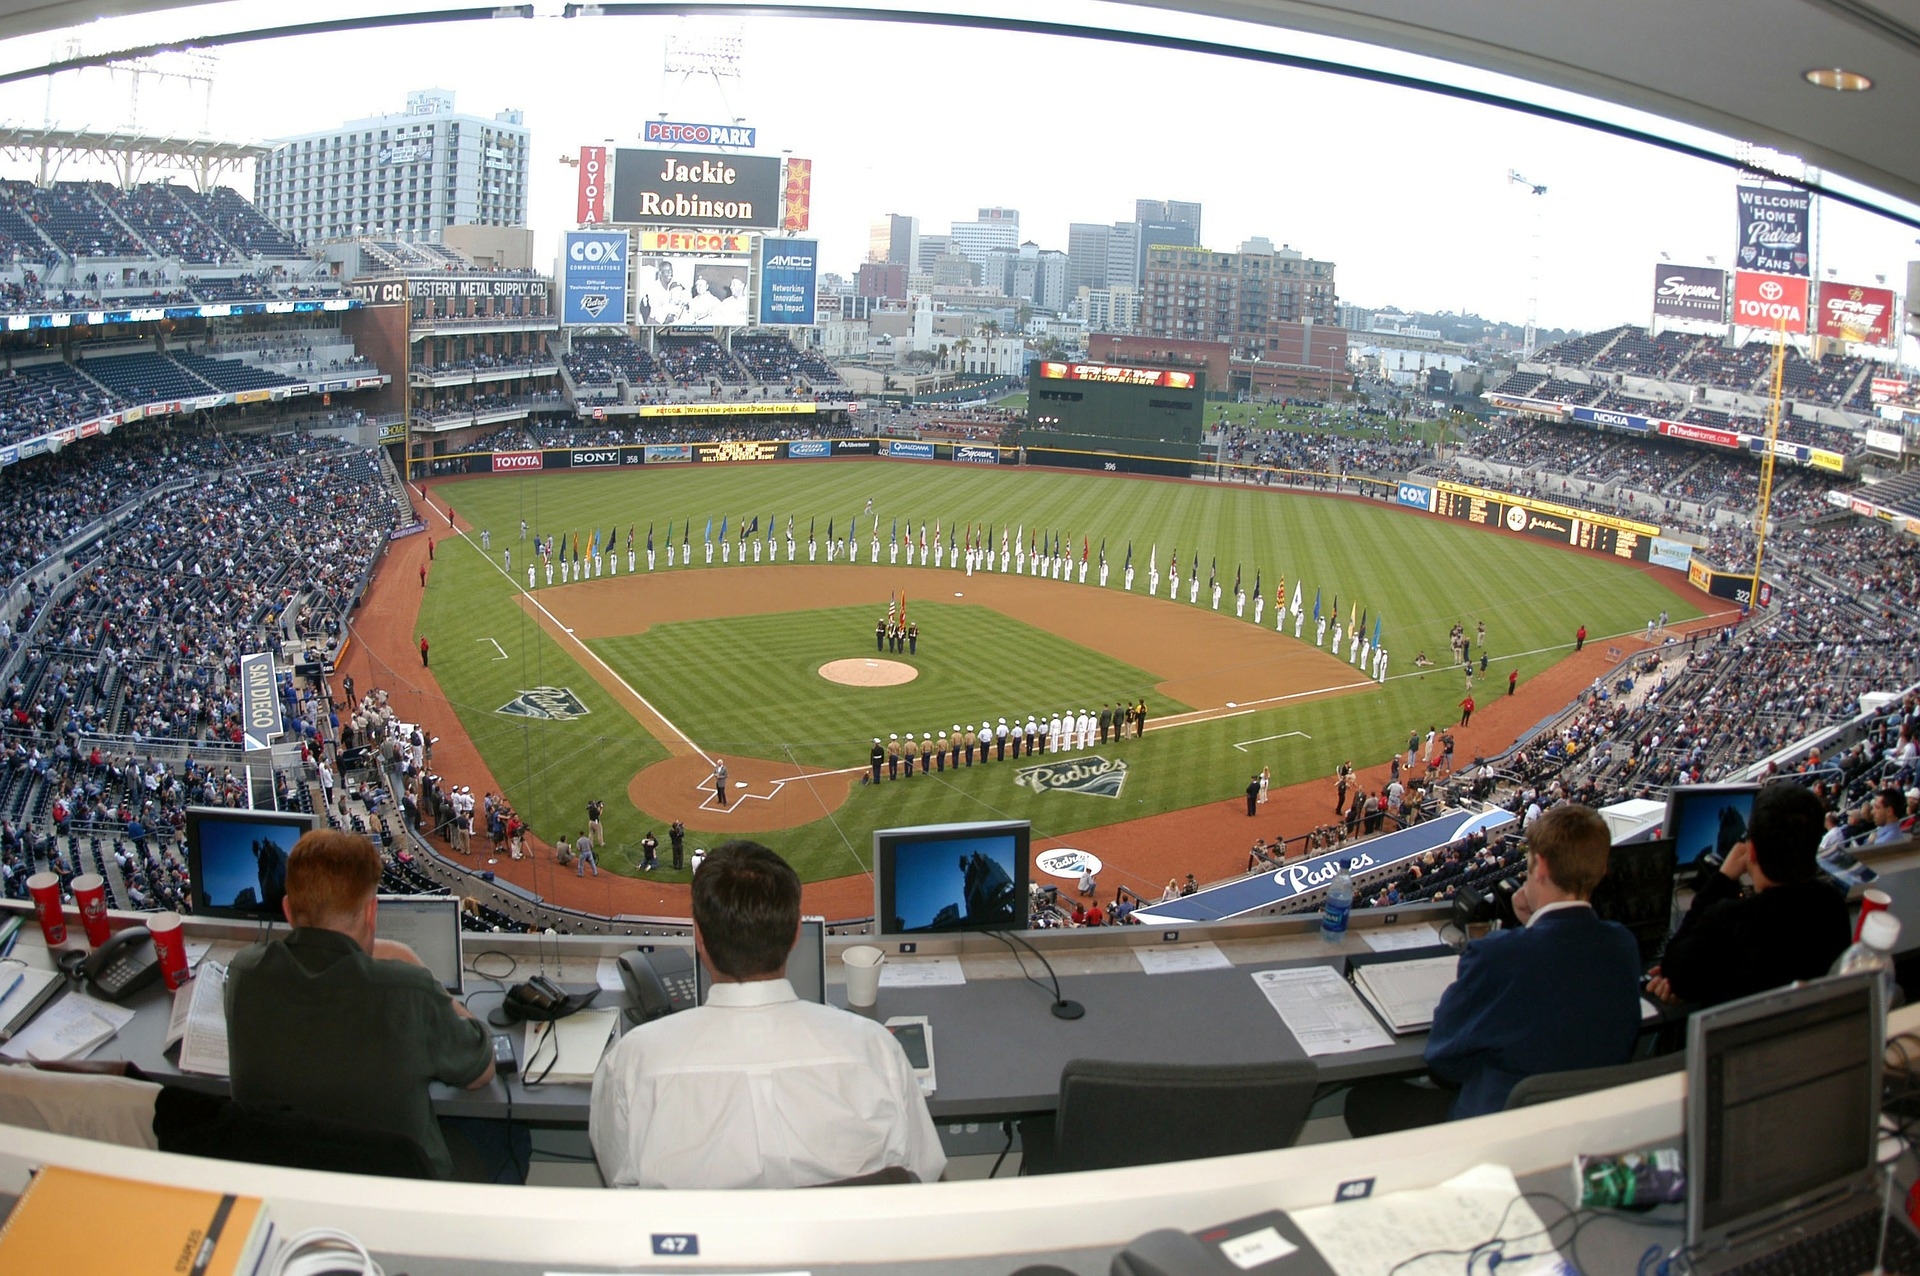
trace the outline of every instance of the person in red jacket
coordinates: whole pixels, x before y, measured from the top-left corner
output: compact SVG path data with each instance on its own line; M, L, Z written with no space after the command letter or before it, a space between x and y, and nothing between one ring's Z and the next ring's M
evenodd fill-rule
M429 642L424 635L420 641L419 648L422 661L423 667L429 667Z
M1462 728L1469 724L1475 705L1473 697L1469 695L1459 703L1463 713L1459 724Z
M1510 670L1509 679L1509 696L1513 696L1516 692L1518 678L1517 669Z
M1576 631L1576 653L1581 650L1587 637L1587 630L1583 623Z

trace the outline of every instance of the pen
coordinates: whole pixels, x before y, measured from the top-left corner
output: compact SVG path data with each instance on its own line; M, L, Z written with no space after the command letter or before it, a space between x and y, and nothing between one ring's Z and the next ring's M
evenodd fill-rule
M6 981L4 991L0 991L0 1003L4 1003L18 987L24 979L24 972L15 972L10 979Z

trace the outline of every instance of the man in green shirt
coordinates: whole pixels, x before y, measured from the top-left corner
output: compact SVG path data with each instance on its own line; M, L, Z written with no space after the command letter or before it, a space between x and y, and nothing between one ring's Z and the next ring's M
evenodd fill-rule
M436 1080L472 1090L488 1085L495 1076L489 1031L441 986L407 945L376 938L377 890L382 868L378 850L363 836L321 829L302 836L288 857L283 911L294 928L290 936L243 949L230 964L225 987L232 1097L239 1103L262 1111L283 1110L405 1136L422 1146L441 1178L454 1177L453 1159L432 1110L427 1086Z

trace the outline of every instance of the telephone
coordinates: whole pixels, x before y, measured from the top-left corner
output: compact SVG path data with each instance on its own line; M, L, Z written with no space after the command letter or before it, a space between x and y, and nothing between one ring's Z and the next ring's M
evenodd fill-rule
M145 927L135 926L120 931L83 960L81 972L99 994L113 1001L120 1001L154 983L160 976L160 962L149 932Z
M619 956L618 966L629 1000L627 1016L632 1024L644 1023L695 1005L695 959L691 951L677 948L659 949L650 954L637 948Z

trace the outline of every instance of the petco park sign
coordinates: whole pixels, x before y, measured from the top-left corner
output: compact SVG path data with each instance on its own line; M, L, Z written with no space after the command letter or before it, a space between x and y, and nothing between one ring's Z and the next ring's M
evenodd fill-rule
M1807 331L1808 278L1740 271L1735 275L1734 323L1749 327L1778 328L1784 325L1787 332L1800 333Z

